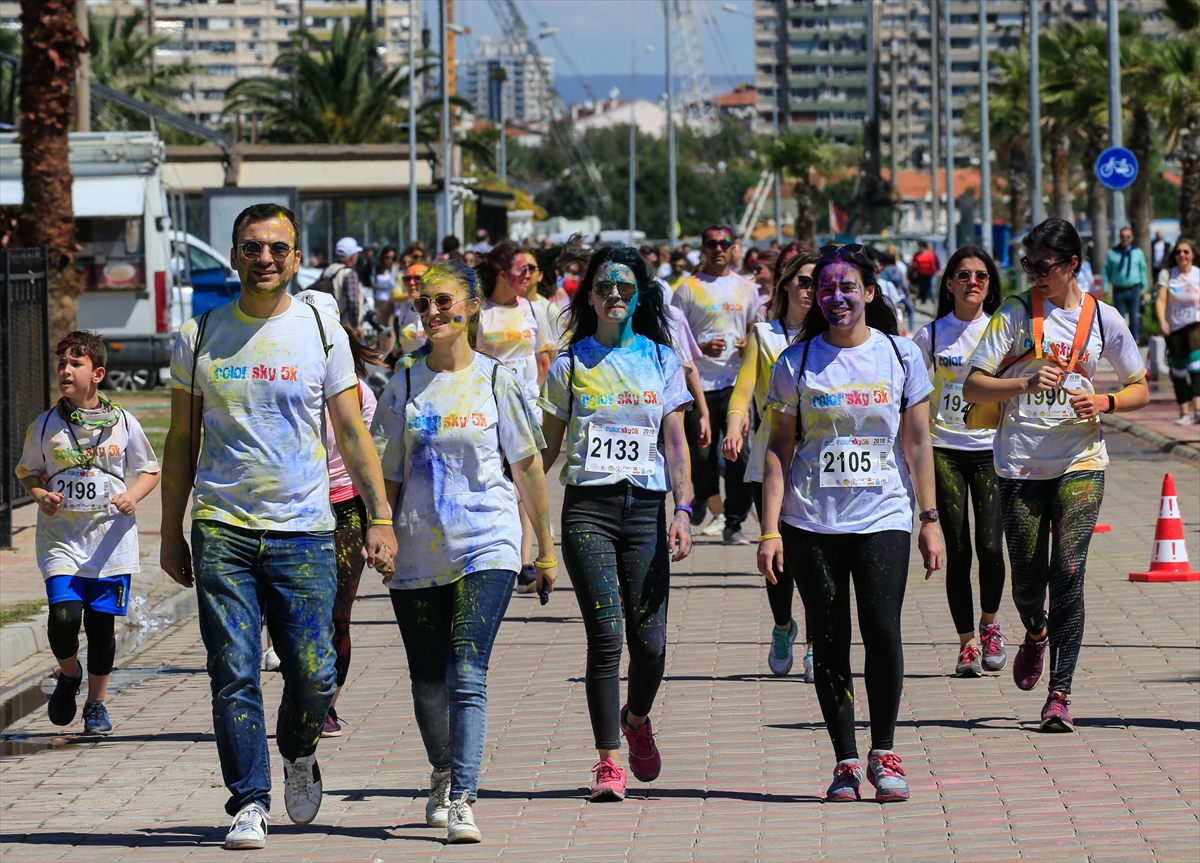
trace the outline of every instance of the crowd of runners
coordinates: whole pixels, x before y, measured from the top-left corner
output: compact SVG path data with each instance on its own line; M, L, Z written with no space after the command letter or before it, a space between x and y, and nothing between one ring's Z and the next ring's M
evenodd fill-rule
M344 732L335 704L351 663L350 613L365 564L387 585L405 648L415 715L431 770L426 820L454 842L480 842L474 809L486 739L488 661L513 590L549 595L565 568L586 629L586 697L596 750L590 800L623 800L628 778L619 752L624 738L629 769L642 783L657 779L664 765L651 716L665 669L670 565L686 558L708 511L716 512L725 544L754 545L774 625L763 644L771 674L790 675L797 641L838 761L827 801L861 800L864 777L881 803L910 797L893 738L905 672L901 620L914 526L926 579L944 568L948 616L959 637L956 674L972 678L1010 665L1000 621L1008 557L1021 641L1010 664L1017 688L1032 690L1050 665L1040 730L1073 731L1069 696L1082 641L1084 572L1109 460L1097 414L1138 410L1149 398L1143 361L1124 317L1080 285L1081 237L1069 223L1051 218L1029 231L1020 263L1033 287L1004 299L997 264L982 248L959 248L927 289L937 315L911 339L901 336L879 256L856 244L811 249L795 243L766 258L752 281L733 270L737 241L727 227L705 229L694 272L661 274L658 252L611 246L574 252L547 298L533 289L539 257L508 242L487 248L473 267L455 255L406 267L387 357L364 346L333 290L288 291L300 262L294 214L274 204L249 206L232 225L231 263L242 277L241 297L186 323L172 355L171 421L161 467L136 418L101 394L106 348L92 333L72 332L58 345L60 402L31 426L17 475L38 502L37 550L50 598L49 638L60 667L48 710L55 725L73 724L82 680L77 638L82 624L89 641L85 734L112 734L104 690L113 665L113 620L127 609L131 574L138 571L136 506L162 480L161 566L179 583L195 587L211 685L214 733L232 821L226 848L264 848L272 786L262 689L264 622L285 684L276 726L288 817L302 825L316 818L323 797L318 741ZM1179 344L1196 344L1200 313L1190 242L1181 240L1157 310ZM870 744L864 764L857 747L851 662L851 583L865 652ZM556 546L546 478L560 459L564 496ZM1175 381L1182 405L1200 394L1189 355ZM1094 381L1102 359L1115 370L1121 389L1098 393ZM382 363L391 371L377 399L367 375ZM761 531L753 540L742 531L753 505ZM625 699L618 674L624 649L630 652ZM190 544L183 531L191 497Z

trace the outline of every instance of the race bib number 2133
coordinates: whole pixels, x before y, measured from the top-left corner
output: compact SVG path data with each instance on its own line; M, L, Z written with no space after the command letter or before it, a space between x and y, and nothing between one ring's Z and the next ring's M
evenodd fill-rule
M587 443L585 469L589 472L637 475L653 475L656 469L657 447L657 430L651 427L631 426L606 423L590 422Z

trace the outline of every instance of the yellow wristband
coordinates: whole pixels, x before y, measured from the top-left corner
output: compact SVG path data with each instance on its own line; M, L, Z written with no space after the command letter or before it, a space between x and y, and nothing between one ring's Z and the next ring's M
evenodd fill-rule
M780 533L770 533L761 535L758 539L758 543L761 543L767 540L776 539L780 539L782 538Z
M727 412L727 416L730 414L738 414L744 417L747 415L743 411L735 409L728 409Z
M552 558L546 562L540 559L534 561L534 567L541 569L548 569L557 567L558 563L557 558Z
M383 526L393 526L393 519L388 519L373 518L369 520L369 525L372 526L380 525Z

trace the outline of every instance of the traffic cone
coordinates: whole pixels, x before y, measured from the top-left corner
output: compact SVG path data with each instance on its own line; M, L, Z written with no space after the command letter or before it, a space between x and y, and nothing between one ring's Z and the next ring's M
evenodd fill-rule
M1165 582L1200 581L1200 572L1191 569L1188 560L1185 542L1185 535L1172 474L1167 473L1164 478L1160 506L1160 513L1157 521L1153 553L1149 571L1130 573L1129 580L1136 582Z

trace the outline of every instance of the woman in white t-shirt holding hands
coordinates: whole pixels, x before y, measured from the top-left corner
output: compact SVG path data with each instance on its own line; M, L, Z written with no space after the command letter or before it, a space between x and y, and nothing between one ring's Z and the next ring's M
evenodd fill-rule
M770 582L787 567L796 579L805 606L815 669L815 687L838 762L825 800L832 802L859 800L862 775L855 738L854 700L851 667L850 583L853 579L866 660L864 679L869 698L871 741L867 770L878 802L906 800L910 794L893 741L903 682L903 653L900 619L908 571L915 495L922 513L918 544L928 577L946 562L937 510L929 421L931 385L921 353L911 341L896 337L896 317L876 285L874 266L857 244L823 249L814 271L815 301L803 324L805 340L784 350L774 368L769 395L771 432L765 459L759 569Z
M930 370L934 389L931 419L938 508L947 550L946 592L951 614L960 641L955 672L960 677L980 677L984 671L1001 671L1007 663L1001 629L996 619L1003 592L1006 571L1003 553L1003 523L998 482L992 462L993 429L969 430L965 427L962 385L970 369L969 361L1001 299L999 273L992 257L979 247L965 246L951 254L940 280L936 318L913 337ZM973 511L981 609L976 637L971 577L972 549L969 508Z
M1176 425L1200 424L1200 267L1196 266L1194 243L1190 239L1180 238L1172 250L1169 262L1172 266L1163 268L1159 274L1156 310L1161 330L1165 334L1170 374L1180 413Z
M429 349L404 358L382 395L372 427L381 456L398 539L405 549L388 584L408 659L416 718L433 772L426 816L428 825L448 827L448 842L480 842L471 807L476 795L487 727L486 677L490 655L520 564L517 489L533 518L539 546L538 582L552 586L557 572L548 515L548 496L539 452L545 444L515 376L499 362L472 349L482 300L473 271L459 260L437 262L424 274L414 306L421 315Z
M1097 414L1136 410L1148 404L1149 390L1137 345L1118 311L1083 291L1076 278L1083 257L1082 242L1073 225L1061 219L1048 219L1032 229L1023 241L1026 252L1020 263L1035 284L1027 294L1007 299L991 319L972 358L962 397L973 403L1000 402L1000 422L994 438L994 467L999 478L1013 599L1027 633L1012 664L1017 687L1030 691L1041 677L1047 646L1053 655L1048 696L1041 713L1041 732L1067 732L1075 730L1067 706L1083 636L1085 571L1088 549L1103 496L1107 451ZM1101 358L1109 360L1124 386L1118 393L1096 394L1092 382Z

